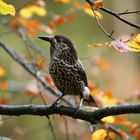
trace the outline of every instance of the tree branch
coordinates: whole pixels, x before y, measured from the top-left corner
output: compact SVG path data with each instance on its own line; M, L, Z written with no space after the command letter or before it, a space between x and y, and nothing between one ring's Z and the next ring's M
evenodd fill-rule
M105 12L110 14L123 22L129 25L138 29L140 29L140 25L136 24L133 23L120 16L120 15L115 12L103 7L100 9Z
M109 116L111 116L123 114L127 114L136 113L134 114L140 113L140 104L131 104L116 106L108 107L96 110L92 112L87 111L80 109L76 114L74 113L75 109L75 108L63 106L63 105L56 104L52 109L52 106L50 105L25 105L15 106L1 105L0 108L0 114L3 115L17 116L24 115L31 115L46 116L50 115L55 114L65 115L76 119L79 119L90 122L90 123L94 124L99 121L103 118Z
M113 30L110 35L103 27L99 21L93 7L92 5L91 8L93 12L96 22L99 27L103 32L103 33L113 40L116 40L114 39L116 38L112 37L113 33Z
M138 29L140 29L140 25L133 23L125 19L124 17L120 16L121 15L116 12L112 11L111 10L104 7L103 7L99 9L115 17L125 23L129 25ZM86 0L86 2L88 2L92 7L94 2L91 0Z
M19 64L28 72L38 80L42 85L45 89L57 97L58 97L62 94L59 92L58 92L50 87L48 86L43 77L42 77L36 73L36 71L33 66L28 63L27 61L22 58L11 48L1 42L0 43L0 47L2 47L15 61ZM68 99L70 98L64 97L61 99L69 105L72 106L76 105L75 104L75 102L71 99L72 100Z
M125 15L130 14L134 14L134 13L139 15L140 14L140 10L131 11L127 10L126 11L117 13L119 15Z

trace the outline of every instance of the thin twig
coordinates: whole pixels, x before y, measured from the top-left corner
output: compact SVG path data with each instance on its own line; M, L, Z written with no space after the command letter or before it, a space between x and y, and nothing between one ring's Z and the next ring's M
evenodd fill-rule
M93 12L95 19L97 23L97 24L103 32L104 34L105 32L105 36L106 35L113 40L114 40L116 39L112 37L113 33L113 30L110 35L103 27L99 21L93 7L92 5L91 8Z
M129 25L138 29L140 29L140 25L133 23L127 20L123 17L122 17L115 12L103 7L99 10L101 10L105 12L110 14L123 22Z
M111 10L107 8L103 7L99 9L115 17L128 25L129 25L138 29L140 29L140 25L138 24L133 23L127 20L123 17L121 17L118 13ZM88 2L92 7L94 2L91 0L86 0L84 1Z
M119 15L134 14L135 13L136 14L140 14L140 10L131 11L127 10L126 11L117 13Z

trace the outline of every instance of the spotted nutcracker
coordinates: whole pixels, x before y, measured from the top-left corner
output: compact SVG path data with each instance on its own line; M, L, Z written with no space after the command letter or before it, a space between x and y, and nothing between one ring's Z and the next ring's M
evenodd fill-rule
M89 90L87 80L86 74L84 69L81 63L78 58L76 50L71 40L64 36L58 35L54 35L56 36L46 36L38 37L41 39L50 42L51 46L50 47L50 56L49 71L52 78L57 88L62 92L62 96L55 101L57 101L65 95L73 95L75 96L80 95L80 97L86 105L97 106L96 103L92 97Z

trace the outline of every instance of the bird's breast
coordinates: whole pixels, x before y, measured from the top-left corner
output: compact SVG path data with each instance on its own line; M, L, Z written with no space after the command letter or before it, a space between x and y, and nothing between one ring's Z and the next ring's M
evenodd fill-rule
M82 81L77 69L77 68L71 65L66 64L63 60L55 59L50 62L49 67L50 74L56 86L62 93L68 95L66 94L73 95L79 95L80 91L82 91L84 86L84 85L83 81Z

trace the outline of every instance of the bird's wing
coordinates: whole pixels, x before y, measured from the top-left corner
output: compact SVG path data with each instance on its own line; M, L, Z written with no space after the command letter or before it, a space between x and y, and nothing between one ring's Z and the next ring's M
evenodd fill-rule
M79 60L77 61L78 69L78 73L80 74L81 78L85 84L86 87L88 87L88 85L86 73L84 69L84 68Z

